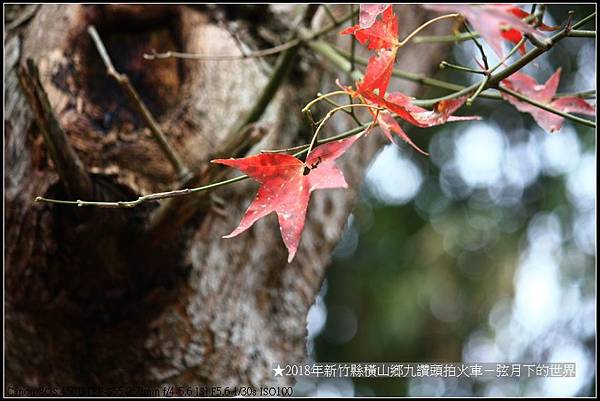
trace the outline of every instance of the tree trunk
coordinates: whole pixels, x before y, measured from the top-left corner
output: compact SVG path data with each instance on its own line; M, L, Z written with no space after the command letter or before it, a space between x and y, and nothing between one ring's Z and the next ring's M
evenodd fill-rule
M268 6L120 6L44 5L14 9L5 34L5 207L6 213L5 288L6 394L25 388L53 387L55 394L68 394L70 385L96 388L90 395L115 395L107 386L145 386L156 389L168 385L246 386L291 385L286 379L273 378L272 363L299 362L305 360L306 315L320 287L329 256L343 230L366 165L384 141L379 133L360 141L340 163L351 189L319 191L313 195L297 259L288 264L275 217L270 216L236 239L221 239L236 226L257 185L247 181L190 197L151 202L131 209L96 209L34 203L36 195L64 199L81 194L66 185L17 75L18 70L30 57L39 68L42 85L67 138L91 183L91 199L118 201L182 186L177 174L120 87L110 78L86 29L94 23L118 71L126 73L186 166L197 174L186 183L195 185L232 173L223 167L209 167L209 160L227 148L224 143L263 90L275 59L245 59L229 61L144 60L141 54L173 49L212 55L239 54L238 44L226 28L240 27L254 47L268 47L262 27L286 40L284 28L291 25L296 9L274 11ZM330 73L305 49L301 49L285 82L261 118L259 141L252 149L244 148L239 155L308 142L311 133L300 112L302 106L339 77L349 83L345 74ZM397 62L404 69L428 74L440 60L438 46L402 48ZM404 6L399 16L403 36L426 19L424 12L416 6ZM337 119L327 135L352 127L348 122ZM312 23L316 28L329 23L320 11ZM408 83L397 88L413 94L417 86ZM334 32L330 40L345 40ZM143 396L142 388L129 391ZM339 6L340 16L349 10Z

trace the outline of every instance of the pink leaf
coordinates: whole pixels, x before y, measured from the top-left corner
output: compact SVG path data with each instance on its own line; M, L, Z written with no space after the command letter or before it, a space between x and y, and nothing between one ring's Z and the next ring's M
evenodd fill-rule
M582 99L574 97L564 97L553 100L558 88L562 68L558 68L547 81L545 84L538 84L534 78L521 72L516 72L509 77L502 81L502 85L538 102L549 106L564 112L573 112L590 115L595 115L596 111L594 107ZM503 98L515 106L519 111L531 114L535 121L545 130L549 132L555 132L560 130L563 124L564 118L558 115L542 109L536 106L520 100L506 93L502 93Z
M527 33L533 35L540 40L544 37L534 28L523 21L515 15L515 7L509 4L493 4L477 5L455 4L436 4L434 5L425 5L426 8L441 12L456 12L462 14L479 34L492 48L499 57L503 57L503 32L508 29L515 29L519 34Z

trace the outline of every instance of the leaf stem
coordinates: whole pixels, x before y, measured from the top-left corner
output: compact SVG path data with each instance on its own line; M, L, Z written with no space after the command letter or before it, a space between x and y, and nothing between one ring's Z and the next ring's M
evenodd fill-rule
M509 58L517 52L522 45L526 42L527 38L523 37L495 66L488 70L488 73L491 74L504 64Z
M427 21L421 25L412 32L403 40L399 42L399 46L402 47L412 39L421 31L430 25L438 21L449 18L455 18L460 16L460 14L456 13L451 13L453 14L448 14L436 17L432 19Z
M331 119L336 112L342 110L350 108L361 107L365 107L369 109L381 110L380 107L367 104L363 103L352 104L342 105L334 108L329 111L317 127L310 143L307 152L307 156L311 152L315 144L318 137L319 133L329 119Z
M476 69L468 67L462 66L444 61L442 61L439 66L439 67L443 69L446 68L454 69L460 71L479 74L485 74L487 73L483 70Z
M324 94L317 95L319 96L308 103L307 103L301 111L305 113L315 104L321 100L322 100L329 97L337 95L345 95L348 93L347 92L340 90L339 91L335 91Z
M152 53L142 55L144 59L149 60L176 58L203 61L223 61L240 60L258 58L267 56L277 54L289 49L294 48L300 45L306 40L312 40L324 35L337 28L344 23L352 18L357 12L353 11L347 15L322 29L311 34L305 38L295 38L285 43L270 48L234 55L217 55L213 56L195 53L190 53L174 51L168 51L160 53L153 50Z

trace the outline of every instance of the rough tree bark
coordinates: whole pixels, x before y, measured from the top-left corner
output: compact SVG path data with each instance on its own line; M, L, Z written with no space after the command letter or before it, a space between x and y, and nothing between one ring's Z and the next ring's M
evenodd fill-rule
M178 187L177 175L122 91L108 75L86 30L90 23L97 27L118 70L127 73L179 154L200 183L211 158L222 149L225 138L251 106L269 78L266 72L275 59L204 62L170 59L150 61L141 58L144 51L175 49L213 55L239 53L238 44L226 28L241 27L258 48L269 45L258 33L263 28L285 39L283 28L291 24L295 11L259 7L42 5L15 10L5 33L5 281L6 388L129 385L285 385L290 383L272 378L271 362L302 361L305 356L306 316L320 287L329 255L341 235L366 166L382 142L382 135L372 135L351 150L341 164L351 189L319 191L313 195L299 252L293 263L288 264L274 215L257 223L253 229L232 241L220 238L237 224L257 186L249 180L175 203L176 218L163 219L158 231L150 224L167 201L155 202L131 209L89 209L34 203L35 196L66 198L68 191L59 176L17 77L18 68L30 57L39 68L42 83L54 111L92 183L94 200L122 200ZM302 49L287 80L261 119L266 136L250 151L306 143L311 133L300 115L300 108L318 92L331 87L337 76L348 82L344 74L328 73L317 57ZM430 45L402 49L397 60L404 69L427 74L440 60L440 48ZM404 6L399 14L402 36L425 20L425 13L416 6ZM348 121L337 120L327 134L350 128ZM417 87L403 82L396 88L414 93ZM312 24L322 26L327 20L318 13ZM442 23L429 32L442 30ZM340 16L349 9L340 6Z

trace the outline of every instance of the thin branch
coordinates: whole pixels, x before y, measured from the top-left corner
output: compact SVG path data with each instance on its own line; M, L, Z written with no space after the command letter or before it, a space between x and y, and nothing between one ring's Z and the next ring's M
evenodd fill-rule
M159 146L172 165L180 179L184 179L189 174L189 170L185 166L178 155L169 143L157 122L135 89L127 76L116 71L101 39L94 26L88 26L88 31L107 69L107 74L114 78L128 96L130 100L152 133Z
M173 232L177 231L187 220L206 207L205 199L198 196L178 199L169 199L158 208L151 213L148 224L146 235L152 239L167 237ZM248 124L242 131L230 131L220 148L211 154L208 159L227 157L238 157L245 154L269 132L266 128L258 123ZM177 191L184 191L191 187L202 187L214 180L219 180L225 173L216 165L210 164L195 172ZM211 186L198 190L192 190L188 193L182 192L182 195L191 195L212 188Z
M449 63L445 61L442 61L439 66L442 69L447 68L454 69L460 71L485 75L486 71L458 65L456 64Z
M147 60L174 58L186 59L202 61L226 61L259 58L280 53L288 49L298 46L301 42L300 39L295 39L274 47L262 50L260 50L233 55L218 55L212 56L193 53L189 53L173 51L170 51L159 53L153 50L151 54L144 54L143 58Z
M41 130L48 152L68 196L73 197L90 197L93 193L92 181L86 170L84 165L71 145L52 108L47 95L41 83L38 69L32 59L27 59L26 64L18 69L18 77L34 116L37 126Z
M535 47L512 64L496 74L491 75L484 89L489 88L494 88L503 80L507 78L515 72L519 70L526 65L548 50L540 47ZM414 104L425 107L434 105L435 104L442 100L448 100L469 94L473 91L477 90L481 84L481 82L469 86L461 90L446 96L432 99L427 99L417 100L413 102ZM549 39L551 46L568 36L568 29L565 27Z
M425 85L453 91L457 91L465 89L464 86L429 77L422 74L418 74L398 69L394 69L392 73L393 76L401 79ZM501 100L501 98L498 94L484 93L479 96L491 99ZM369 63L366 58L356 57L356 63L365 66ZM334 51L345 57L348 57L348 53L341 49L332 47Z
M357 103L359 104L354 104L342 105L335 108L329 111L318 126L307 149L307 156L311 152L318 138L319 133L329 119L331 119L336 112L342 110L349 108L361 107L365 107L371 110L381 110L380 107L362 103Z
M488 69L488 74L492 74L495 71L500 67L503 66L506 61L512 57L526 41L528 39L525 37L523 37L495 66L490 69Z
M355 122L358 126L364 125L363 124L358 118L354 112L354 108L349 109L351 110L342 109L342 111L350 116ZM339 107L342 105L327 97L327 98L322 99L326 102L334 106L335 107ZM348 95L349 96L351 100L352 99L352 95ZM318 96L322 95L319 92ZM349 103L353 105L353 102Z
M223 61L240 60L258 58L278 54L289 49L297 47L306 40L312 40L324 35L337 28L344 23L352 18L356 14L356 10L352 12L326 27L312 34L305 38L295 38L285 43L269 48L241 54L231 55L223 55L215 56L193 53L170 51L159 53L153 50L151 54L144 54L143 58L149 60L175 58L187 59L201 61Z
M302 112L305 113L310 110L310 108L321 100L332 96L342 95L346 95L348 93L342 90L337 90L339 91L335 91L324 94L318 94L316 98L312 100L303 107Z
M231 184L247 179L248 175L242 175L233 178L219 181L193 188L188 188L164 192L150 194L138 197L136 200L129 201L107 202L85 201L81 200L69 201L39 197L34 200L38 202L85 207L120 208L132 208L149 201L180 197L202 192ZM317 141L319 145L346 138L354 135L361 134L371 127L373 124L365 124L337 135ZM309 145L303 145L302 149L292 155L295 157L299 157L307 153Z
M249 111L242 116L238 117L238 121L226 135L224 151L216 157L237 157L242 154L238 149L227 149L228 143L236 143L239 137L243 136L254 123L258 122L284 82L286 77L293 67L295 58L299 50L299 46L289 48L279 55L278 60L267 83ZM153 241L168 237L179 230L190 219L206 207L205 198L196 197L177 199L170 199L153 212L147 227L147 236ZM187 186L198 186L219 178L224 174L223 169L210 163L203 171L199 171L183 184ZM319 5L309 4L305 9L298 26L291 31L292 39L301 38L300 31L305 26L309 25L317 10Z
M595 38L596 36L596 31L594 30L571 30L568 35L570 37L580 37Z
M403 46L416 36L418 33L430 25L438 21L449 18L455 18L460 16L461 15L457 13L453 13L453 14L442 15L427 21L421 25L412 32L403 40L399 43L399 46Z
M596 15L596 12L594 12L589 15L585 17L576 23L571 27L571 30L576 30L580 27L584 25L588 22L594 19Z
M472 95L465 102L467 106L471 106L476 98L485 88L490 77L489 75L485 75L483 79L481 80L480 84Z
M338 22L332 11L330 9L327 4L323 4L323 8L325 11L325 12L333 24L338 24Z
M577 97L585 99L590 98L596 98L596 90L587 90L589 91L585 91L570 93L558 93L554 96L554 100L555 99L563 97Z
M486 70L489 70L488 60L482 45L481 44L473 34L469 28L467 24L466 19L463 24L468 33L472 35L471 38L473 42L474 42L480 53L481 54L483 63Z
M394 69L392 73L394 77L428 86L455 91L459 91L467 88L464 86L441 80L429 77L422 74L418 74L398 69ZM556 93L555 98L570 96L585 98L595 97L596 91L594 90L572 93ZM502 100L502 97L496 93L489 93L484 91L478 97L496 100ZM368 62L367 58L356 57L356 63L360 65L366 66ZM345 57L349 58L349 53L341 49L334 47L332 47L335 51ZM513 50L518 49L519 45L516 45L514 49L507 54L508 57L514 54ZM496 66L492 67L490 71L492 72L502 65L500 62Z
M450 35L421 36L414 38L414 43L456 43L465 41L481 37L477 32L465 32L460 34ZM528 23L535 20L537 16L531 14L521 20Z

